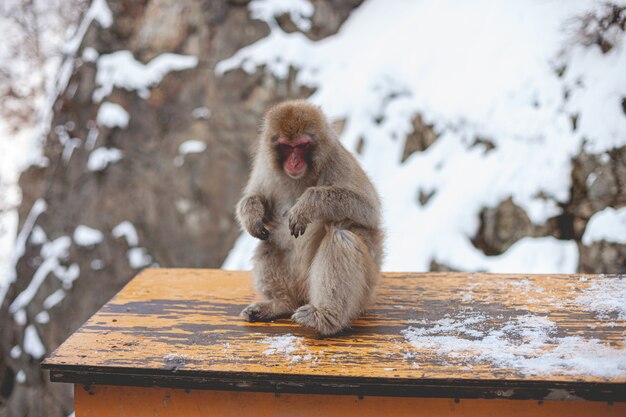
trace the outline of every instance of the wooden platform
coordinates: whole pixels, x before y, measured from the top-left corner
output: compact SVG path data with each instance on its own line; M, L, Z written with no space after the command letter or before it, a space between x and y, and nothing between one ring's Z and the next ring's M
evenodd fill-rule
M464 399L469 398L496 398L546 400L579 399L614 402L626 401L626 320L610 307L598 302L605 291L626 278L594 276L525 276L447 273L405 274L385 273L376 304L368 315L354 324L353 329L340 336L324 339L284 318L273 323L245 323L237 314L255 298L249 273L213 270L151 269L140 274L42 363L53 381L92 385L106 385L318 394ZM625 403L615 406L626 416Z

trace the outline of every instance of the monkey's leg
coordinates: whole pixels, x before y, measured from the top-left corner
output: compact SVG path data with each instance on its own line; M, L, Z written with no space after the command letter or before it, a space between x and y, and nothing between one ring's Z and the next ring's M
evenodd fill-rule
M265 300L252 303L242 311L240 315L249 322L262 321L268 321L281 316L287 315L293 312L296 306L287 285L288 279L288 271L284 264L284 257L282 251L268 242L261 242L257 248L253 261L254 265L253 272L254 279L257 290L265 299Z
M361 238L351 231L330 226L327 234L322 241L311 265L309 277L310 303L298 308L292 317L294 321L304 326L313 327L322 335L326 336L335 334L348 327L352 319L357 318L368 303L378 271L372 260L367 247Z

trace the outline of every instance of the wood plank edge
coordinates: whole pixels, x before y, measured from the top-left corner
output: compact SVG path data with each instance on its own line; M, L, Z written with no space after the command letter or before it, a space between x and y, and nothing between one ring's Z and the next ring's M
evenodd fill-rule
M188 389L290 393L374 396L440 398L471 399L481 398L485 399L556 400L581 400L611 402L626 402L626 384L617 383L543 381L507 380L404 379L362 378L292 374L235 373L227 372L154 371L140 372L133 368L98 369L69 365L65 366L42 364L42 368L49 370L51 382L61 382L85 385L107 385Z

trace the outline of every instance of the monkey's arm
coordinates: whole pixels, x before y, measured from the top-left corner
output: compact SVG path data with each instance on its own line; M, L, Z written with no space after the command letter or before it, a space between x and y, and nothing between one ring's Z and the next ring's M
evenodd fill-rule
M310 187L305 191L291 210L289 217L289 226L292 234L296 237L303 234L308 224L316 220L336 222L347 220L367 228L374 228L378 226L379 220L377 205L362 194L345 188L329 186Z
M264 241L269 238L269 232L264 225L267 224L265 200L261 195L253 195L251 196L244 196L237 205L237 216L241 225L253 236Z

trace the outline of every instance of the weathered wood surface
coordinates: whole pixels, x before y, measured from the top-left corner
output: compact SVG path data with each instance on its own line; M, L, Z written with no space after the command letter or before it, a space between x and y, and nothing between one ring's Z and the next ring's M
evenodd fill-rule
M76 386L75 393L77 417L115 417L124 416L147 417L235 417L248 416L349 417L378 417L382 416L403 417L483 417L487 416L508 417L622 417L626 414L626 403L609 404L605 402L555 401L465 399L461 400L438 398L395 398L375 396L318 395L229 392L205 390L184 390L180 389L106 386L94 386L87 388Z
M586 311L589 297L601 294L606 283L619 277L537 275L525 276L451 273L428 273L420 274L386 273L383 277L375 305L364 318L355 322L351 331L333 338L319 339L313 331L295 325L288 318L269 323L246 323L237 314L255 297L249 272L182 269L151 269L138 276L44 361L53 381L107 384L286 391L291 392L318 392L447 397L491 397L553 399L580 397L589 399L623 401L626 397L626 320L613 311ZM565 357L560 363L558 357L563 342L580 343L582 352L589 347L602 349L602 365L610 365L606 373L590 371ZM498 335L509 339L512 358L503 360L473 350L471 342L486 343ZM533 320L548 320L555 324L539 345L533 345ZM451 344L458 341L471 343L466 350L446 351L449 334ZM553 368L536 367L543 358L552 358ZM426 336L412 344L410 336ZM521 327L511 332L511 323L520 323ZM436 336L428 346L428 335ZM441 327L453 329L447 334Z

